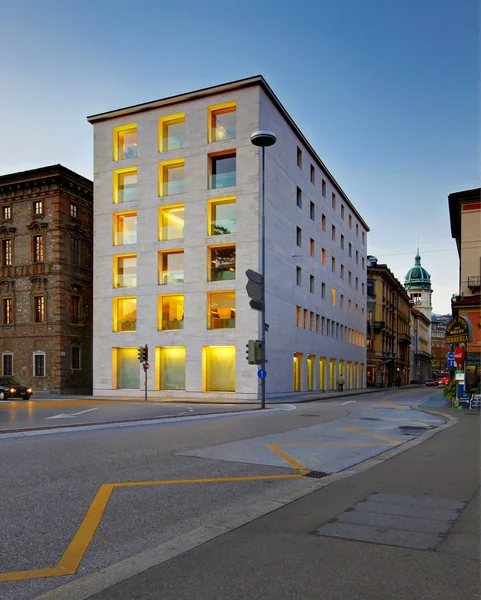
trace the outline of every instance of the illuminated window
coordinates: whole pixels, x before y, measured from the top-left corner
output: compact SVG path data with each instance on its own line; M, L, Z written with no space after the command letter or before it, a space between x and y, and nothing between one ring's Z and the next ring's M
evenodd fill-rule
M185 174L184 159L177 159L175 160L169 161L159 164L159 196L162 197L184 193L185 189Z
M343 204L341 204L341 219L343 219L344 221L345 215L345 208Z
M137 190L137 168L127 169L113 172L114 203L118 204L135 201L138 199Z
M208 271L208 280L211 281L234 280L236 276L236 249L235 245L228 246L212 247L208 249L208 262L209 266Z
M129 288L136 287L137 283L137 277L136 273L137 269L137 258L135 254L133 255L129 255L113 256L113 288Z
M33 260L36 264L44 261L44 244L42 235L33 236Z
M222 154L210 156L210 166L209 189L217 189L236 185L236 152L230 152Z
M315 279L313 275L310 275L310 293L314 293L315 289Z
M37 324L45 321L45 296L34 296L34 320Z
M113 389L140 389L140 367L138 359L138 347L133 348L112 348L112 370L114 379L113 384Z
M301 391L301 369L303 357L303 353L294 353L293 358L293 391Z
M332 196L332 209L336 210L336 195L333 191Z
M296 228L296 243L298 247L302 247L302 232L301 228L297 227Z
M236 138L236 102L230 102L222 105L215 106L209 108L209 142L214 142Z
M159 208L159 222L160 226L159 235L159 239L163 241L183 239L184 235L184 204L176 205Z
M80 298L77 296L71 296L70 301L70 322L74 324L79 324L80 320L80 310L79 312L80 304Z
M322 248L321 252L322 260L322 265L325 266L326 264L327 256L326 249Z
M296 282L297 286L301 286L302 284L302 271L301 267L297 266L296 269Z
M302 191L298 186L297 189L297 193L296 197L297 201L297 206L300 208L302 208Z
M12 239L4 239L1 243L1 249L0 264L8 266L8 265L12 265Z
M178 295L165 295L159 296L159 330L165 331L170 330L180 330L184 329L184 297L183 293Z
M71 238L71 242L70 246L71 250L71 263L74 265L79 265L80 263L80 240L77 238Z
M311 165L310 168L310 180L313 185L315 185L315 169L313 165Z
M315 205L311 200L310 205L310 219L314 221L315 219Z
M300 306L296 306L296 326L298 327L302 327L302 309Z
M203 361L204 391L235 392L236 346L208 346L203 348Z
M118 246L135 244L137 241L137 211L129 211L131 212L117 213L113 215L113 245Z
M71 203L70 206L70 216L73 218L78 218L78 206L75 204Z
M11 206L3 206L1 209L1 219L4 220L10 220L11 218Z
M309 354L307 358L307 387L308 391L312 391L314 388L315 365L315 355Z
M177 346L163 347L156 348L156 362L158 374L156 378L158 382L157 388L160 390L185 390L186 353L185 347Z
M137 124L130 124L124 126L118 127L113 130L113 155L115 161L137 157Z
M315 253L315 243L313 238L310 238L310 256L313 257L314 257Z
M41 200L37 200L33 202L33 214L36 215L43 215L43 201Z
M235 328L236 324L236 291L223 291L221 292L213 292L208 295L208 329L214 329Z
M302 169L302 151L298 146L297 149L297 166Z
M117 297L113 299L112 313L113 319L112 328L113 332L129 332L136 331L136 309L137 301L135 297Z
M184 283L184 250L175 250L171 251L159 252L159 285L168 284L177 284Z
M336 291L333 287L331 290L331 302L334 307L336 304Z
M322 196L325 197L326 197L326 182L323 178L322 181L322 187L321 185L322 192Z
M168 116L159 119L159 151L164 152L172 150L184 148L185 144L185 113L179 113L177 114Z
M13 298L4 298L2 302L2 311L3 315L2 323L5 325L13 323Z
M231 234L236 232L236 201L235 197L215 199L209 200L208 231L208 235L216 235Z
M326 215L324 214L322 214L322 229L325 233L326 229Z
M314 331L315 323L315 316L314 312L310 311L310 331Z

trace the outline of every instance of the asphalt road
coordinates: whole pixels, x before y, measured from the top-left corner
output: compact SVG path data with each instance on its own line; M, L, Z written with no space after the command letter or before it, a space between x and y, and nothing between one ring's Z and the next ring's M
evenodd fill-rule
M392 398L378 392L361 396L299 405L295 410L269 411L116 429L101 429L17 438L0 438L1 465L0 514L0 597L5 600L28 600L86 574L166 543L174 548L180 538L207 526L227 528L234 517L262 503L277 507L281 497L311 492L314 480L303 476L310 471L337 472L398 445L442 423L441 419L407 408L441 392L422 390L391 391ZM63 571L54 570L59 563L65 566ZM76 574L60 576L64 571Z
M190 416L203 413L224 412L256 409L257 405L242 404L232 405L193 404L141 402L117 402L109 400L66 399L56 400L32 400L26 401L6 401L0 402L0 433L18 430L71 425L87 425L141 419Z

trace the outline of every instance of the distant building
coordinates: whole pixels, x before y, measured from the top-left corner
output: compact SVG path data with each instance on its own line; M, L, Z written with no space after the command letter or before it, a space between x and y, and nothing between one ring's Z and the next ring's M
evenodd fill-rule
M451 348L451 344L446 344L445 338L446 332L446 327L452 315L433 315L431 323L431 342L432 366L433 374L447 371L447 354Z
M386 264L378 264L377 259L368 255L367 285L367 386L383 387L397 385L406 385L410 383L410 362L409 347L411 343L410 326L410 299L404 288L390 270Z
M451 233L456 242L459 258L459 292L452 296L452 316L462 316L471 323L472 333L472 341L467 344L466 375L466 385L468 389L479 385L481 364L481 302L480 287L481 273L481 188L451 193L448 198L451 229Z
M93 185L91 181L59 164L32 170L0 176L0 374L13 376L23 385L32 385L34 389L68 393L90 393L92 378L92 241Z
M143 374L136 355L139 345L149 344L148 389L151 397L203 399L207 396L228 400L257 400L260 394L256 368L246 362L246 342L261 338L259 313L251 309L246 291L246 269L259 270L261 263L260 217L261 163L259 149L252 145L250 135L258 129L274 130L278 142L266 150L266 294L268 398L318 395L320 390L336 389L337 377L344 376L345 389L365 387L366 373L365 325L367 224L262 77L258 76L88 117L94 127L95 203L94 357L94 394L138 396L143 388Z

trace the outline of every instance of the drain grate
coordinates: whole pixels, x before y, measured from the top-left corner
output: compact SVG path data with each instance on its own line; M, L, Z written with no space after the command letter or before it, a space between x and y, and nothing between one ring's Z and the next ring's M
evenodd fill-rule
M319 471L311 471L306 474L303 476L310 478L314 478L319 479L329 475L330 474L325 472Z

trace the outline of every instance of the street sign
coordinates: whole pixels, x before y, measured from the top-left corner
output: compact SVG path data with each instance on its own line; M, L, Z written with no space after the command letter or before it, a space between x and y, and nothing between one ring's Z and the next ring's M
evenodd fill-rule
M465 376L464 371L456 371L455 376L455 380L457 381L464 382L465 378Z
M454 361L455 355L454 351L447 353L447 357L448 361Z
M267 374L267 372L265 370L261 369L257 371L259 372L257 373L259 378L262 379L266 378Z
M149 369L149 364L147 361L144 366L144 367L146 370Z
M448 368L455 368L455 361L453 360L449 360L448 358L447 364Z

